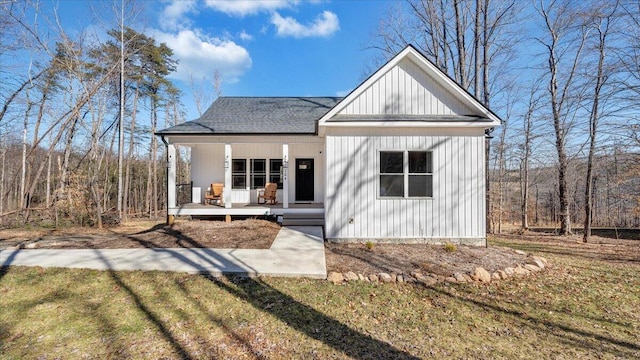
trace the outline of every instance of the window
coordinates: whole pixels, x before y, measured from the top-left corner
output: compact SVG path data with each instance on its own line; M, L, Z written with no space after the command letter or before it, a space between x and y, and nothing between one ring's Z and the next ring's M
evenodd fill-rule
M232 159L232 189L246 189L246 159Z
M266 159L251 159L251 173L250 171L251 187L253 189L260 188L264 188L266 183Z
M433 197L432 180L432 152L426 151L380 151L380 168L379 191L380 197Z
M404 166L403 163L404 152L380 152L380 196L385 197L404 197L404 178L403 170Z
M282 179L283 173L283 163L282 159L271 159L269 169L269 182L273 183L277 183L277 189L283 189L283 183Z

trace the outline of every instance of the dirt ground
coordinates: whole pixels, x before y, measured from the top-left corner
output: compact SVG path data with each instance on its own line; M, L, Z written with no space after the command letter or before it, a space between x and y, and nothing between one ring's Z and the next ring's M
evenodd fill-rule
M561 237L542 232L530 232L525 234L511 234L490 237L490 244L487 248L481 247L457 246L455 251L448 251L443 245L419 245L375 244L369 248L364 244L326 244L327 271L345 272L352 271L365 274L384 272L409 274L413 271L449 276L456 272L467 273L479 265L490 271L511 267L524 262L526 257L509 248L499 246L502 240L526 242L528 251L535 253L537 247L552 244L562 245L557 248L567 253L613 261L640 261L640 240L624 240L595 236L589 244L582 243L580 236ZM227 223L220 221L179 221L173 226L147 221L133 221L117 227L105 229L71 228L60 230L32 230L6 229L0 230L0 250L8 248L142 248L146 247L169 248L183 247L188 248L224 248L269 249L280 228L277 224L265 220L247 219Z
M83 228L70 228L59 230L36 230L4 229L0 230L0 249L10 248L69 249L88 248L92 249L145 248L211 248L268 249L271 245L280 228L277 224L265 220L247 219L226 223L222 221L178 221L172 227L161 223L146 221L133 221L117 227L101 229Z
M327 243L326 252L327 270L344 273L350 271L363 274L372 274L381 272L403 274L409 274L414 271L445 276L450 276L457 272L465 273L472 272L476 267L480 266L491 272L514 266L525 261L526 256L518 254L512 249L492 246L488 247L456 246L455 251L448 250L442 245L410 244L401 245L393 244L376 244L370 249L364 244L339 244Z

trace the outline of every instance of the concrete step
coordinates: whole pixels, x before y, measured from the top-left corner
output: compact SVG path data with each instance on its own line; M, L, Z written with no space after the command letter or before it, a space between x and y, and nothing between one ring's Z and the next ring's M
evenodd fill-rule
M282 225L285 226L324 226L325 222L324 219L309 218L305 219L293 219L286 217L282 219Z

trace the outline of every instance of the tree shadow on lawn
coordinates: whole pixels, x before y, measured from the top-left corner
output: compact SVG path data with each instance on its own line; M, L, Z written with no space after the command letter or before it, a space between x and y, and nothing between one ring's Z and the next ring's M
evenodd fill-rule
M227 273L224 269L232 269L236 267L226 259L204 249L205 253L193 251L196 255L205 261L220 268L224 277L237 286L232 286L207 273L201 274L205 279L234 296L245 301L257 309L265 312L274 316L294 329L333 348L355 359L369 359L374 358L415 360L419 358L399 349L388 343L359 332L315 309L299 302L290 296L281 292L262 281L236 273ZM138 295L120 279L116 272L109 271L115 282L129 293L138 307L156 327L177 352L186 359L191 358L189 353L171 333L161 320L143 303ZM172 235L178 238L178 244L189 250L195 250L181 244L182 242L194 245L199 245L197 241L181 232L175 231ZM155 249L159 252L168 252L186 264L199 268L197 264L184 256L169 249ZM218 319L207 313L210 319L219 324L233 337L251 348L241 337L232 331ZM153 243L128 235L126 236L148 248L153 247ZM243 280L237 281L240 275ZM103 258L106 264L109 261Z
M335 349L355 359L419 359L406 352L396 348L390 344L359 332L315 309L296 300L290 296L283 293L258 279L248 278L236 279L234 287L209 275L203 273L203 276L219 287L256 308L274 316L292 328Z
M598 260L610 262L629 263L636 263L640 262L640 243L635 246L629 245L622 247L627 251L613 251L607 252L597 251L591 248L587 248L592 244L575 244L575 246L561 246L551 243L541 243L533 241L497 237L491 240L492 245L506 246L532 253L543 253L583 258L589 260ZM618 245L617 249L622 248Z
M637 357L640 352L640 344L633 343L597 333L575 328L558 322L540 318L517 310L512 310L500 305L486 301L481 301L470 297L474 295L465 296L457 293L447 291L435 286L424 286L436 293L449 297L458 302L467 303L472 306L482 308L488 311L505 315L514 319L518 324L532 328L535 332L548 334L556 338L559 342L564 343L570 346L579 347L593 353L598 353L607 352L616 357L622 356L632 358ZM577 316L574 314L567 314L567 316Z

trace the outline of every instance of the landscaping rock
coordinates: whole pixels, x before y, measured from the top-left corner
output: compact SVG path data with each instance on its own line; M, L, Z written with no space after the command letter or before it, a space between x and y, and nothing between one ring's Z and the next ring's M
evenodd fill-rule
M539 256L533 256L532 257L534 260L538 260L542 262L545 266L547 263L547 259L543 257Z
M445 280L446 282L453 283L457 283L457 281L454 277L450 276L452 277L446 277Z
M363 275L358 273L357 275L359 280L361 281L365 281L366 277Z
M474 281L473 280L470 275L466 274L463 274L464 279L465 277L466 282L470 283Z
M416 281L424 284L425 285L430 286L435 284L439 281L437 279L430 276L425 276L420 273L415 273L415 277Z
M379 273L378 276L381 282L388 283L392 282L392 278L390 274L386 273Z
M397 275L396 280L399 283L403 283L404 281L404 276L402 275Z
M476 267L471 275L471 276L475 281L479 281L485 283L489 283L491 280L491 275L488 271L481 267Z
M518 266L513 270L515 275L523 276L525 275L529 275L530 271L520 266Z
M338 284L343 282L344 281L344 277L341 273L335 272L330 272L327 277L327 280L335 284Z
M397 280L397 274L393 273L390 274L391 278L391 282L396 282Z
M541 270L541 268L535 265L531 264L525 264L524 267L525 269L530 271L533 272L537 272Z
M500 275L501 279L507 279L509 275L507 275L507 273L503 270L498 270L498 272Z
M535 258L537 257L532 257L527 259L527 264L531 264L536 266L542 270L545 268L545 263L540 259Z
M521 255L527 255L526 252L525 252L521 250L515 250L515 253Z
M370 274L368 277L371 282L376 283L379 281L378 276L374 274Z
M491 279L494 280L500 280L501 278L500 274L497 272L493 272L491 276Z
M467 281L463 274L461 273L454 273L453 276L457 282L462 283L466 283Z
M350 271L345 274L344 273L344 278L348 281L354 281L359 280L357 274L351 271Z
M508 267L504 269L504 271L508 276L512 276L515 275L515 269L511 267Z

